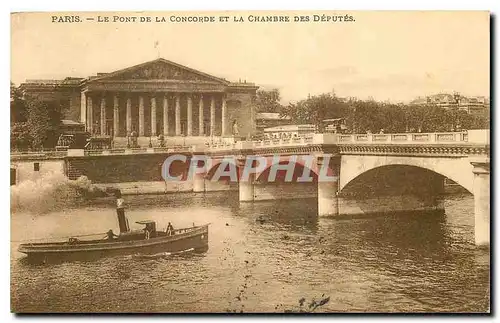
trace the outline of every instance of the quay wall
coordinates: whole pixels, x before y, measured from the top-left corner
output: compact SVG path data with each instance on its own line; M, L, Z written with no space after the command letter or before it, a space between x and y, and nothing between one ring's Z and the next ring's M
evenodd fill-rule
M96 184L105 183L145 182L158 182L163 181L161 171L163 163L169 155L168 153L123 155L117 155L105 156L107 155L69 157L65 159L68 179L76 179L83 175ZM182 175L185 171L185 164L181 163L173 163L171 169L171 176Z
M63 159L29 159L27 160L12 160L10 164L11 178L11 185L15 185L21 182L26 181L36 181L41 178L49 174L54 173L65 174L65 164Z

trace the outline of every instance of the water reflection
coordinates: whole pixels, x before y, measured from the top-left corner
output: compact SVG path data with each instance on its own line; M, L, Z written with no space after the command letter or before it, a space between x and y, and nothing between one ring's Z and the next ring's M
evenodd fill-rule
M489 251L474 249L471 198L447 199L446 214L388 214L376 217L335 219L316 217L316 200L293 200L250 203L239 203L237 191L206 194L174 194L162 196L143 196L127 197L129 223L148 217L161 223L170 221L178 226L210 222L209 249L205 254L180 258L139 261L128 256L102 259L92 263L70 263L38 266L26 265L16 250L18 244L12 242L11 278L12 306L15 311L108 311L213 312L239 311L250 312L282 312L295 306L302 297L309 299L326 294L332 299L321 310L328 311L484 311L489 307ZM102 200L97 204L84 206L71 210L62 210L38 217L27 214L13 214L12 219L13 241L30 237L57 236L106 230L115 225L114 200Z
M302 200L288 200L266 201L262 201L255 203L241 203L239 209L236 215L245 217L249 219L254 219L256 223L263 225L270 225L295 232L306 232L315 233L318 229L318 221L316 203L315 199L304 199Z

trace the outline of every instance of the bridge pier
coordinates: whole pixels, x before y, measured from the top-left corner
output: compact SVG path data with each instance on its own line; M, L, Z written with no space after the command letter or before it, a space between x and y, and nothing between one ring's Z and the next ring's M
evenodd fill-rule
M338 190L338 177L339 171L338 166L333 160L332 156L323 156L317 158L317 162L319 171L318 178L318 216L335 216L339 215ZM337 179L328 178L324 175L335 175ZM327 174L329 169L330 174Z
M240 202L244 202L253 201L254 199L254 187L255 173L250 173L249 176L248 180L240 180L239 183L239 200Z
M205 175L207 174L200 174L196 173L198 174L194 174L193 179L193 192L197 193L201 192L205 192Z
M475 227L475 244L478 246L490 246L490 165L489 161L482 161L480 162L470 162L474 166L473 170L474 176L473 183L474 205Z
M328 215L335 216L339 214L339 209L337 193L338 187L338 182L324 182L318 181L318 216L326 216Z

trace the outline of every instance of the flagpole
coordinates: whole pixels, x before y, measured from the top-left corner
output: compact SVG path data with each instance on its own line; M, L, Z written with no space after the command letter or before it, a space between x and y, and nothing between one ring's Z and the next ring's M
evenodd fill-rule
M154 46L154 47L157 51L157 58L160 58L160 51L158 47L159 47L159 41L155 41Z

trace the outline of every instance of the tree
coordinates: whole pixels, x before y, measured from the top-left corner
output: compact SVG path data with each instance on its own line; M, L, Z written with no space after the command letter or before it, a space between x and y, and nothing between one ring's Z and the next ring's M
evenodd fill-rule
M11 149L20 150L26 150L31 148L32 143L32 139L27 122L19 122L17 123L11 124Z
M386 127L387 123L382 118L380 108L378 103L373 100L366 100L368 101L354 99L349 101L350 108L346 120L348 128L353 132L358 133L364 133L368 131L373 132L377 132Z
M280 103L281 98L280 93L278 89L273 89L269 91L265 90L258 90L256 94L256 112L262 112L279 113L283 107Z
M380 129L384 129L385 133L401 133L406 131L406 121L405 112L402 107L394 104L383 104L380 110L378 123L380 124Z
M29 133L32 139L32 144L33 148L47 148L55 147L59 134L61 119L60 109L59 104L52 102L48 102L40 101L33 98L27 99L27 124L29 129Z
M10 120L11 124L19 122L27 122L26 104L22 94L20 90L11 81L10 86Z
M290 117L293 122L301 124L314 124L321 133L323 130L324 124L323 120L333 118L339 118L345 116L347 112L347 105L333 94L328 93L315 96L313 96L295 103L291 103L282 109L282 115Z
M433 104L423 105L417 105L393 104L389 102L378 102L371 98L367 100L361 100L354 98L340 99L331 93L326 93L283 106L280 115L290 117L293 122L301 124L307 123L315 125L321 132L324 124L322 120L333 118L345 118L347 129L354 133L377 132L383 129L387 133L416 132L444 132L471 129L480 129L489 128L489 115L472 115L463 110L453 109L446 109Z

